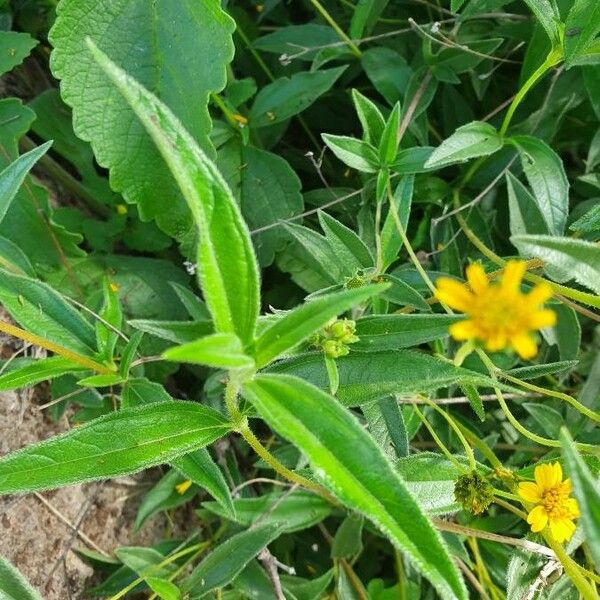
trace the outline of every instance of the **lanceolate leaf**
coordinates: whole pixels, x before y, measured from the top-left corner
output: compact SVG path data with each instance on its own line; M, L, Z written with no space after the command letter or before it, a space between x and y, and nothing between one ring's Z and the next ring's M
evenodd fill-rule
M523 168L533 192L541 213L545 218L550 233L556 235L562 235L565 225L568 212L568 205L569 183L561 159L546 143L539 139L531 136L515 136L507 140L516 146L519 152Z
M173 402L152 404L112 413L84 424L63 434L12 453L0 459L0 494L49 489L98 479L102 479L135 472L147 467L163 464L186 453L209 444L229 431L229 425L225 418L215 410L190 402Z
M575 0L565 22L565 30L564 45L565 61L567 68L573 65L577 59L591 44L595 39L600 30L600 4L594 0Z
M0 222L2 221L10 205L28 173L40 157L44 155L51 145L51 141L46 143L22 155L7 167L0 173Z
M0 301L16 321L24 328L34 332L38 335L84 355L91 355L96 350L96 340L93 326L87 321L65 300L53 289L48 285L38 280L22 276L0 269Z
M560 22L560 17L555 9L555 4L550 0L523 0L534 14L537 20L547 33L553 45L560 44L559 24Z
M184 591L188 592L190 600L195 600L205 596L214 589L223 587L233 580L251 560L281 534L281 528L276 524L261 524L233 536L218 546L196 567L182 585Z
M464 162L471 158L489 155L501 149L504 143L494 127L486 123L474 121L459 128L437 148L433 152L425 164L426 168L439 168L459 162Z
M36 360L29 365L11 370L0 375L0 391L16 389L28 386L73 372L82 370L81 366L65 358L56 356L48 358Z
M387 350L365 353L351 353L347 356L336 359L340 382L336 397L346 406L354 406L376 400L391 394L407 395L426 392L453 385L463 383L486 387L494 387L494 382L486 376L467 369L456 367L451 363L426 354L410 350ZM294 375L308 381L322 389L328 389L327 373L320 353L307 353L276 364L269 368L270 372Z
M388 287L384 284L365 286L361 288L351 289L321 297L301 305L288 313L263 332L256 341L253 354L258 368L264 366L283 353L297 345L326 324L329 320L356 305L385 290Z
M569 275L579 283L592 290L597 294L600 294L600 247L596 244L582 240L573 239L564 237L524 235L511 237L511 241L525 256L533 256L541 259L546 263L558 269L562 273Z
M202 364L213 367L228 369L240 368L253 366L253 360L244 353L240 340L234 334L217 333L199 339L193 342L167 350L163 355L167 360L187 363Z
M233 55L232 33L235 24L221 9L218 0L171 2L148 2L144 0L67 0L59 3L57 20L49 35L54 48L51 59L52 72L61 80L62 99L73 108L74 128L77 135L91 143L99 163L110 170L112 187L123 194L128 202L137 203L143 220L154 219L166 233L191 243L195 234L193 223L173 179L150 138L132 110L111 85L102 70L87 50L85 40L88 35L135 79L158 96L179 119L204 151L213 152L208 137L212 124L207 109L209 93L221 89L225 84L225 69Z
M598 483L598 479L593 477L574 445L573 441L567 430L563 429L560 434L563 454L567 469L573 485L573 493L578 502L581 515L581 521L585 534L588 547L593 557L596 567L600 569L600 489Z
M216 331L223 333L236 333L245 345L252 339L259 310L259 279L257 265L248 230L230 190L214 165L169 109L152 94L118 67L90 42L89 46L96 60L133 109L154 141L182 191L200 231L198 258L198 272L207 305L213 317Z
M299 447L333 492L349 507L363 514L377 525L397 548L406 554L416 567L434 586L443 599L467 598L464 585L439 535L427 519L377 444L354 417L330 396L301 380L294 377L275 375L259 375L244 387L244 392L270 426Z

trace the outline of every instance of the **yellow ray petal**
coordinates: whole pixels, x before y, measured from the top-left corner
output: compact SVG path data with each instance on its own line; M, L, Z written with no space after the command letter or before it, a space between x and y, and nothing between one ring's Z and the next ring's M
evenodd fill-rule
M497 334L489 336L486 342L486 348L491 352L496 352L501 350L505 348L507 344L507 339L506 335L502 333Z
M537 466L534 471L534 476L537 483L544 491L557 486L560 482L560 476L561 472L556 471L553 464L542 464Z
M436 298L440 301L455 309L466 313L473 302L474 296L465 285L460 283L455 280L446 277L442 277L437 280L436 284L437 288L435 294Z
M477 329L474 322L471 320L465 320L452 324L449 328L449 332L453 338L459 341L462 341L475 338L477 333Z
M488 287L488 279L482 266L478 263L473 263L466 267L466 274L469 285L475 294L482 294Z
M529 324L532 329L541 329L541 328L554 326L556 323L556 314L553 310L547 309L539 310L535 312L530 316L529 320Z
M526 296L527 302L532 306L538 306L542 304L548 300L552 297L553 293L551 286L547 282L543 282L536 285Z
M518 290L526 270L526 263L523 261L511 260L506 263L502 278L502 287L508 290Z
M571 538L576 528L572 520L562 518L564 519L550 519L550 524L549 522L551 532L556 541L560 543L567 541Z
M541 491L539 487L536 483L530 482L520 482L518 489L518 495L526 501L536 504L541 502Z
M544 529L544 528L548 522L548 516L544 507L540 505L531 510L527 518L527 522L531 525L531 530L534 532L538 532Z
M568 511L571 519L580 518L580 512L577 500L573 498L568 498L565 503L565 507Z
M537 353L537 344L533 337L527 333L519 333L512 336L510 341L512 346L519 356L525 360L533 358Z

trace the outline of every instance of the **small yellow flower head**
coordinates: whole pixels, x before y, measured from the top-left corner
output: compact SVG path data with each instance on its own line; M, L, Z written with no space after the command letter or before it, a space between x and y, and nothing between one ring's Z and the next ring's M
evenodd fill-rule
M563 480L562 468L558 462L551 464L543 464L536 467L534 472L535 482L523 482L519 484L518 493L523 500L536 505L529 512L527 521L531 526L531 532L540 532L548 525L551 533L557 542L562 543L569 540L572 536L576 528L573 521L580 516L578 505L576 499L570 497L572 487L570 479Z
M463 508L476 515L481 514L486 511L489 506L492 502L494 497L492 486L486 478L476 471L471 472L460 476L455 483L454 494L456 501L461 504Z
M121 215L122 216L127 214L128 213L127 206L123 204L117 204L116 207L117 214Z
M528 294L523 294L520 289L521 282L527 266L524 261L510 260L505 267L500 283L489 282L484 270L479 264L475 263L468 266L466 272L468 286L449 278L442 277L437 280L436 298L454 309L464 312L469 318L452 325L449 330L453 338L460 341L473 340L481 341L490 352L500 351L511 346L522 359L532 359L537 353L537 343L532 333L540 329L554 325L556 321L555 311L543 308L543 304L552 296L552 288L546 283L537 284Z
M176 491L181 495L183 495L192 485L192 481L188 479L179 484L175 486Z
M113 282L110 282L109 285L110 290L114 293L116 293L120 290L119 285Z

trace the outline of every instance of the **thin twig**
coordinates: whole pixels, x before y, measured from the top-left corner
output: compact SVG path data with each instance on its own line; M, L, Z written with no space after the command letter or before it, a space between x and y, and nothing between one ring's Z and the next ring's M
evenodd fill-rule
M258 555L258 559L262 562L271 582L277 600L285 600L285 595L284 595L275 559L268 549L264 548Z

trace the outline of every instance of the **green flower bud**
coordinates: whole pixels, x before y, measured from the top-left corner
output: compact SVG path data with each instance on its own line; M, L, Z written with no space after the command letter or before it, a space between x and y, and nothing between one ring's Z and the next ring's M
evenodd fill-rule
M344 356L349 353L349 349L341 342L333 339L330 339L323 342L322 347L325 354L330 358L339 358L340 356Z
M359 338L355 334L356 326L354 321L346 319L342 319L334 322L329 329L332 336L339 341L346 344L356 342Z
M489 506L492 502L494 497L493 489L488 480L476 471L472 472L459 477L455 483L454 494L456 501L460 503L463 508L476 515L478 515L486 511Z

